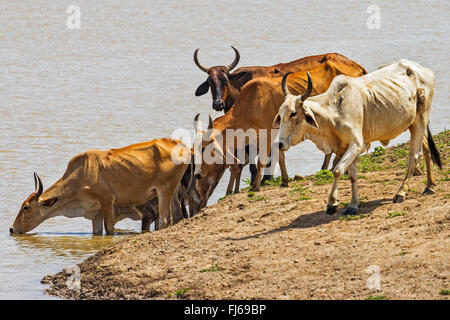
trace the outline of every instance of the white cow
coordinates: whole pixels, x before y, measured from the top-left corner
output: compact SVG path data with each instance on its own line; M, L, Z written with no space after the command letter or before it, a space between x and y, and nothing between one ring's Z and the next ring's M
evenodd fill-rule
M441 168L442 166L439 153L434 143L428 124L433 95L435 78L433 72L415 62L404 59L382 67L376 71L357 78L340 75L335 78L325 93L310 98L307 93L302 96L291 95L286 85L286 75L283 79L282 86L285 93L285 100L274 120L274 127L280 127L279 146L282 151L307 139L313 141L320 150L327 154L334 153L341 158L333 171L334 182L328 201L327 214L335 214L338 204L337 186L342 174L348 170L352 186L352 200L344 214L356 214L359 204L357 184L356 159L369 145L372 141L380 141L385 145L392 139L409 129L411 136L408 169L406 176L393 200L395 202L403 202L409 189L409 181L421 155L423 146L427 175L427 185L424 193L433 193L431 187L435 184L432 171L431 159ZM308 84L312 89L312 82L309 77Z

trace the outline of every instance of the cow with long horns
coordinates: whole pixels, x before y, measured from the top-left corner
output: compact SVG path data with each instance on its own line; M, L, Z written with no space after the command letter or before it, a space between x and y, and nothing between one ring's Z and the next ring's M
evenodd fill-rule
M288 72L299 72L313 69L329 60L338 61L345 63L350 63L361 68L365 74L367 73L364 68L339 53L330 53L305 57L286 63L281 63L271 66L251 66L241 67L232 72L233 69L238 65L240 58L240 53L235 47L231 46L235 53L235 57L232 63L226 66L221 66L205 67L199 61L198 56L199 48L194 51L194 61L197 67L208 75L207 79L196 90L195 95L200 96L206 94L210 88L213 100L212 104L213 110L227 112L235 102L239 95L244 85L251 80L259 77L280 78Z
M333 171L334 181L328 200L327 214L334 214L338 206L338 184L344 172L348 171L350 177L352 192L352 199L344 214L357 214L360 203L358 196L356 163L357 157L367 149L371 142L380 141L385 145L406 130L410 131L409 161L406 176L392 201L403 202L409 190L409 182L423 150L427 174L427 181L424 194L433 193L431 188L435 183L432 170L432 161L442 169L442 163L430 131L428 122L433 96L435 80L433 71L413 61L402 59L361 77L354 78L343 75L336 76L326 92L313 97L293 95L286 86L286 77L282 83L285 99L274 121L274 127L280 127L279 144L280 150L285 151L307 139L311 140L324 153L334 152L340 159ZM315 79L308 78L308 86L316 85Z

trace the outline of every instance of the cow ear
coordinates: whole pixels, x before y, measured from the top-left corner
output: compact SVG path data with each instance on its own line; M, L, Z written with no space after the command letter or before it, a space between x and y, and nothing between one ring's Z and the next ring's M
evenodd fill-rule
M243 72L234 73L230 75L229 74L229 79L232 83L234 87L240 88L244 86L246 83L252 79L252 75L250 72L246 71L241 71Z
M41 201L40 200L39 204L46 207L50 207L54 205L57 202L58 198L54 197L56 198L45 199L47 200Z
M312 111L307 105L306 107L304 103L303 106L303 108L305 116L305 119L308 124L316 128L318 128L318 125L313 112Z
M205 81L197 88L195 92L195 96L199 96L203 95L207 93L209 89L209 85L208 81Z
M273 128L277 129L281 128L280 127L281 118L278 112L276 116L274 119L273 124Z

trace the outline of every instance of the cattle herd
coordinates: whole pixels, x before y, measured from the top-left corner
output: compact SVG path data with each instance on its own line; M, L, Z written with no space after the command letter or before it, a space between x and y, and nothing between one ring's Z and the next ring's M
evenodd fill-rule
M125 218L142 221L142 230L149 230L151 223L155 221L155 229L163 228L182 219L191 217L204 207L227 168L231 171L227 194L239 192L242 168L250 163L251 191L259 191L261 184L271 178L276 162L280 166L282 178L281 186L287 186L289 180L285 162L285 153L290 147L309 139L326 155L321 169L328 169L332 154L336 154L332 168L334 183L328 199L327 214L335 214L338 203L337 187L343 173L348 172L352 189L352 198L344 214L357 214L359 204L356 165L357 157L369 148L371 142L379 141L384 145L408 129L411 135L407 173L393 201L400 202L404 200L409 189L409 181L423 152L426 167L427 183L424 194L432 193L434 183L432 161L441 168L441 160L428 126L435 81L433 72L415 62L403 59L381 67L370 74L359 64L338 53L331 53L308 57L267 67L241 67L232 72L239 62L240 52L232 46L236 56L229 66L204 67L198 60L198 48L194 54L194 61L198 68L207 74L207 79L196 89L195 96L212 91L212 108L225 114L213 121L210 116L207 130L201 130L197 114L194 119L195 139L193 146L189 146L178 140L163 138L106 151L91 150L75 156L71 159L63 176L45 191L40 177L34 173L35 190L23 203L9 232L24 233L31 231L44 221L55 216L84 217L91 220L93 234L114 234L114 224ZM228 131L235 134L228 140ZM214 161L206 161L213 156Z

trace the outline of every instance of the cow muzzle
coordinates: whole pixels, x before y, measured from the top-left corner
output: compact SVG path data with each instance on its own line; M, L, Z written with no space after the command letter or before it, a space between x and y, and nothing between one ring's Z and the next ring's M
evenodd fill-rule
M279 150L284 151L286 151L290 148L289 147L286 143L280 142L278 142L278 146Z
M225 105L223 101L221 100L217 101L214 101L212 104L213 109L217 111L221 111L224 110Z

